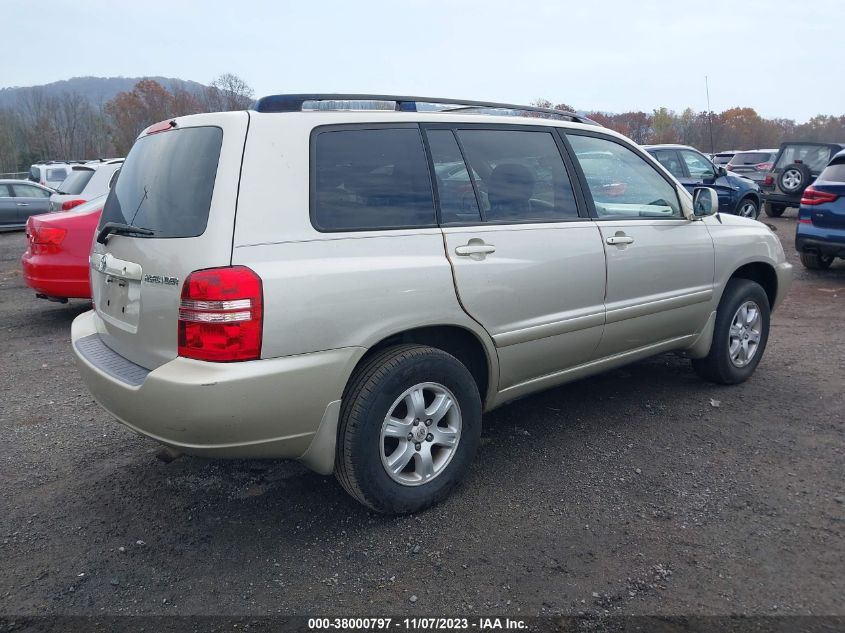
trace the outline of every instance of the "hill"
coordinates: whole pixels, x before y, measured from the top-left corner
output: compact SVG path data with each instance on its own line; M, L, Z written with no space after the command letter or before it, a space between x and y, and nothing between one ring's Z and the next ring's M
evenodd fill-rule
M21 87L10 87L0 88L0 108L14 108L17 104L19 95L33 88L40 88L47 96L60 95L66 92L76 92L87 98L95 107L105 103L121 92L130 91L138 81L145 78L155 80L168 89L180 88L192 92L197 92L205 88L203 84L193 81L158 76L148 77L89 77L76 77L66 80L57 81L39 86Z

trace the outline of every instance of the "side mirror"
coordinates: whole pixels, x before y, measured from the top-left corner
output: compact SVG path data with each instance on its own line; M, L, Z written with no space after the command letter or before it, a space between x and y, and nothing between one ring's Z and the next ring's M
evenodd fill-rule
M693 212L696 217L701 218L713 215L717 213L719 209L718 193L713 189L708 187L696 187L693 191Z

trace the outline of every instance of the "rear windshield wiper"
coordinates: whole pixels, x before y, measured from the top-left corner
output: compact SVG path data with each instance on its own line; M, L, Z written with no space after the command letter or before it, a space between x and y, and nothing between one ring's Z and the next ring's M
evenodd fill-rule
M128 224L112 222L107 222L98 232L96 240L98 243L105 244L110 234L131 235L153 236L156 233L152 230Z

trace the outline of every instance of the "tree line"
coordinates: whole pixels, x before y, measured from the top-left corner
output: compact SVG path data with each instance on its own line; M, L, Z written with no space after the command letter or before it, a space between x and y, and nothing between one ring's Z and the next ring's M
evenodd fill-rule
M15 107L0 109L0 173L26 171L32 163L44 160L82 159L125 156L138 134L152 123L187 114L246 109L252 101L255 92L236 74L222 74L200 90L193 90L177 87L167 88L153 79L140 80L131 91L119 93L107 103L95 104L78 92L65 92L58 96L48 95L37 87L25 91ZM587 116L604 126L622 133L640 144L679 143L696 147L703 151L737 149L776 148L782 141L797 140L845 142L845 116L818 115L803 123L783 118L765 119L750 107L736 107L720 112L695 112L690 107L679 113L663 107L650 112L634 111L616 114L594 111L586 112ZM573 111L572 106L540 98L531 105Z
M777 148L781 142L799 140L825 142L845 142L845 116L818 115L803 123L784 118L768 119L760 116L752 107L736 107L720 112L696 112L689 108L680 113L662 107L651 112L633 111L617 114L594 111L586 112L586 116L604 126L624 134L639 144L654 144L675 143L693 146L704 152L727 150L743 150L769 148ZM536 99L533 105L562 110L575 111L572 107L563 103L555 104L550 99Z
M139 133L150 124L175 117L196 113L247 109L252 102L254 91L236 74L223 74L201 89L193 90L177 87L168 88L152 79L139 80L131 91L121 92L108 102L96 105L79 92L67 91L59 95L49 95L36 86L23 93L14 107L0 109L0 173L27 171L30 165L38 161L85 159L125 156Z

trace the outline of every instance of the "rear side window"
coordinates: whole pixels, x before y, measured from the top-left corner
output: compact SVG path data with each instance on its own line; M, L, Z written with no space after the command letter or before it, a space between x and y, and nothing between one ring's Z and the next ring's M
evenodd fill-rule
M77 195L81 193L94 174L94 170L87 168L80 168L78 169L73 169L70 175L59 185L58 189L59 193Z
M219 127L191 127L151 134L136 141L120 170L120 176L109 193L101 218L100 227L108 221L152 229L154 238L173 238L196 237L206 230L222 142L223 132Z
M7 184L0 184L0 197L13 197L11 186Z
M797 161L806 165L813 173L818 173L826 166L830 159L831 151L829 147L823 145L799 144L785 146L777 161L776 168L782 168Z
M32 166L29 173L29 179L35 182L39 182L40 178L40 170L37 166Z
M845 160L842 160L828 165L819 176L819 180L834 182L845 183Z
M519 222L564 220L578 218L577 207L570 180L552 133L543 131L464 129L457 132L471 169L476 176L479 198L485 220L493 222Z
M652 153L655 157L671 174L677 178L685 178L685 173L677 152L673 150L659 150Z
M50 192L44 189L30 185L15 184L13 187L16 197L43 198L47 198L50 196Z
M389 229L432 226L436 224L432 187L419 129L415 128L381 128L320 131L315 136L312 201L312 222L317 229L323 231L345 231Z
M60 182L64 180L67 176L67 170L63 168L61 169L47 169L46 172L47 173L46 180L52 182Z

